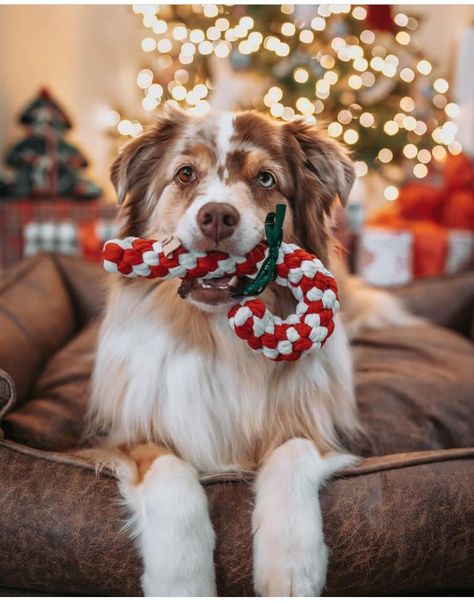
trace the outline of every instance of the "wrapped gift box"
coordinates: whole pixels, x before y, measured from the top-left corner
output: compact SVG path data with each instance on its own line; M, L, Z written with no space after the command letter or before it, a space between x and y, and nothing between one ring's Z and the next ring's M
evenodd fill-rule
M115 235L113 223L116 213L115 204L96 201L77 201L61 198L52 200L25 199L7 200L0 202L0 270L8 268L26 255L32 255L41 251L52 251L69 254L82 255L91 259L97 259L102 241Z

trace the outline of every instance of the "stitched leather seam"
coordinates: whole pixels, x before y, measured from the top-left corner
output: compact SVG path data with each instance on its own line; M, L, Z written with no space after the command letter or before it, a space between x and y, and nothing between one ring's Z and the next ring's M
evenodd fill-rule
M403 454L402 460L398 454L362 459L361 465L341 471L334 479L341 479L352 478L373 473L382 472L427 464L456 460L465 460L474 459L474 448L466 448L462 449L450 449L430 451L423 451ZM6 448L28 456L52 462L79 467L96 473L92 464L69 453L52 452L36 449L8 440L4 440L0 443L0 447ZM203 476L200 481L204 484L212 484L247 481L252 482L256 474L252 472L243 472L238 474L230 473L208 476ZM104 469L99 475L115 479L114 475L110 470ZM364 461L371 463L377 458L382 460L364 467Z

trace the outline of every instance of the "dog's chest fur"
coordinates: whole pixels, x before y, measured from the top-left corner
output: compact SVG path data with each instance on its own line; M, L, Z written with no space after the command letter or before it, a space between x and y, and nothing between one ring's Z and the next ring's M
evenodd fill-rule
M254 467L271 448L292 436L313 437L323 448L334 446L336 439L334 428L352 422L352 392L351 369L344 332L340 324L320 354L312 354L294 363L275 363L250 350L229 328L225 311L205 316L175 296L176 284L166 283L157 287L146 285L138 288L134 283L129 286L118 286L111 296L99 341L91 404L91 417L97 429L108 433L109 440L115 444L152 440L165 443L203 472L217 472L245 467Z

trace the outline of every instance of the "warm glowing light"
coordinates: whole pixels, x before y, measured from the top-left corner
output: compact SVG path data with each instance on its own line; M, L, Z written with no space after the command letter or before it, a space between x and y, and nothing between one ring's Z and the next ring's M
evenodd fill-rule
M347 145L348 144L354 144L358 141L359 137L359 135L357 131L353 129L349 129L344 132L343 138Z
M322 31L324 30L326 26L326 22L324 18L320 17L314 17L311 22L311 27L316 31Z
M375 122L375 118L372 114L368 112L365 112L360 115L359 120L362 126L367 128L373 126Z
M449 144L448 148L449 152L453 155L458 155L463 152L461 151L463 150L462 145L459 141L453 141L453 142Z
M280 43L275 51L275 53L279 56L288 56L288 55L290 51L290 47L288 44L284 43Z
M333 123L330 123L327 130L329 135L332 137L337 137L341 135L343 131L343 128L341 124L336 122L331 122Z
M294 35L296 31L296 28L294 24L290 22L286 22L282 24L281 29L281 33L285 36L289 37Z
M146 52L151 52L155 50L157 45L155 39L150 37L147 37L142 40L141 46L143 51Z
M304 115L310 115L315 112L314 111L314 105L308 98L304 97L301 97L297 99L296 104L296 108Z
M384 129L385 133L391 136L397 134L398 130L399 132L399 127L397 123L393 120L388 120L384 125Z
M270 109L271 114L275 117L281 117L282 113L283 113L284 107L281 103L277 102L272 105Z
M293 73L294 80L299 83L305 83L307 82L309 78L309 74L307 70L303 68L297 68Z
M331 55L323 55L320 59L320 63L323 68L327 69L331 69L334 67L335 63L335 58Z
M431 154L429 150L425 149L421 149L418 153L417 158L420 163L426 164L430 162L431 160Z
M111 127L115 126L119 123L120 119L120 115L117 111L113 110L109 110L104 116L104 122L105 126Z
M159 19L161 20L156 20L153 24L153 32L158 35L161 35L165 33L168 29L168 25L166 21Z
M420 136L424 135L427 131L427 127L426 123L420 120L416 122L416 125L414 129L413 128L414 133Z
M402 13L397 13L394 18L395 23L400 27L406 27L408 23L408 16Z
M352 113L348 110L344 109L339 112L337 118L340 123L344 125L345 125L349 124L352 120Z
M214 26L212 26L207 29L206 34L207 38L212 41L215 41L221 38L221 32Z
M254 19L248 16L245 16L240 19L239 24L243 27L248 30L253 28L254 26Z
M316 114L319 114L323 112L325 107L323 102L321 100L317 99L314 103L315 111Z
M183 25L177 25L177 26L173 28L172 35L175 40L180 41L182 41L187 38L188 32L187 28Z
M225 58L226 57L230 54L231 46L228 42L220 41L216 46L214 50L215 53L217 57L221 58Z
M357 90L361 88L362 86L362 80L360 76L358 75L351 75L348 80L348 85L353 89Z
M401 109L404 111L409 112L413 111L415 108L415 103L413 99L413 98L406 96L401 99L399 104Z
M445 108L445 112L449 117L454 119L460 116L460 109L458 105L454 103L448 103Z
M284 107L283 111L281 116L283 120L287 121L291 121L295 116L295 112L293 108L291 107Z
M338 78L338 76L336 72L332 71L328 71L324 74L324 78L323 79L329 83L331 85L335 84L337 82Z
M368 168L367 164L363 161L355 161L354 166L355 172L357 177L364 177L368 172Z
M205 36L203 31L199 29L195 29L190 32L189 38L192 43L198 44L204 40Z
M292 14L294 11L294 5L290 4L286 4L281 6L281 12L284 14Z
M383 163L389 163L393 158L393 153L389 148L384 148L379 151L378 155L378 159Z
M158 106L159 102L160 101L156 98L148 95L142 99L142 106L145 110L149 111L153 111Z
M416 177L421 179L425 177L428 173L428 169L426 165L419 163L413 167L413 173Z
M405 145L403 149L403 153L407 158L412 159L416 157L417 156L418 150L416 146L415 145L410 143L410 144Z
M384 60L380 57L373 57L370 62L370 66L376 71L381 71L383 68L385 64Z
M430 62L424 59L417 63L417 69L421 75L429 75L432 69L432 66Z
M281 88L275 86L273 87L272 87L268 90L267 95L270 100L270 101L275 102L280 101L283 96L283 92Z
M403 119L402 126L408 131L413 131L415 128L417 124L417 120L412 116L408 116Z
M307 44L311 44L314 40L314 34L311 30L305 29L300 32L299 38L301 42Z
M374 85L376 80L375 75L369 71L365 71L361 76L362 82L365 87L370 87Z
M445 159L447 155L447 151L444 147L440 145L435 145L432 150L432 154L435 159L436 160L440 162L444 160Z
M438 108L443 109L447 104L447 98L442 94L435 94L433 98L433 104Z
M212 43L207 40L204 41L200 43L199 44L198 49L200 54L204 55L208 55L212 53L213 49Z
M363 21L367 16L367 12L366 9L361 6L358 6L354 8L352 12L352 16L357 20Z
M365 30L361 32L360 37L361 41L367 44L373 44L376 38L374 32L370 30Z
M396 34L395 38L397 42L401 45L405 46L409 44L411 40L411 37L409 33L405 31L401 31Z
M164 53L171 51L172 47L172 43L169 39L165 38L158 41L157 46L158 51Z
M397 199L399 195L399 192L396 186L390 185L392 186L387 186L384 191L384 195L385 199L389 201L393 201Z
M223 17L216 19L215 26L222 32L223 32L229 29L230 25L230 21L226 18L221 18Z
M394 77L396 74L397 69L395 65L391 63L385 63L382 68L382 73L387 77Z
M208 4L207 5L203 5L203 11L205 16L209 18L216 17L218 14L218 8L216 5Z
M442 78L439 78L434 81L433 86L436 91L443 94L447 92L449 88L449 84L446 80Z
M134 127L131 121L129 120L121 120L118 124L117 129L120 134L124 136L131 135L134 129Z
M150 69L145 69L140 71L137 77L137 84L140 88L145 89L152 85L153 79L153 73Z
M359 57L354 60L353 65L354 69L358 71L363 72L367 70L369 65L367 60L364 58Z
M412 82L415 78L415 74L413 70L405 67L400 72L400 78L404 81L408 83Z

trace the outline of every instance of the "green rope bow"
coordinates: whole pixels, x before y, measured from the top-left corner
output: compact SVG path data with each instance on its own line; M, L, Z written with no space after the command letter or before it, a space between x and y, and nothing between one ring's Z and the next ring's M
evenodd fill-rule
M251 279L245 276L243 288L232 295L235 297L257 296L264 291L270 281L276 279L276 265L278 258L279 249L282 242L283 232L283 225L286 208L285 204L276 204L276 212L271 212L266 216L265 223L265 235L268 246L268 255L259 270L255 278Z

